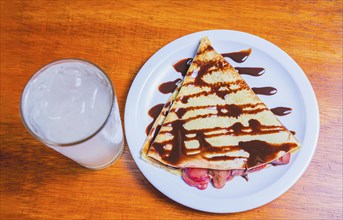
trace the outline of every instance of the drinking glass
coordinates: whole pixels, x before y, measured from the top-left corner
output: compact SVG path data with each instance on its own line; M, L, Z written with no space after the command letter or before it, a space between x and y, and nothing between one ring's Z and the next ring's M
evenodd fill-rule
M124 149L123 133L117 99L114 89L108 76L97 66L87 61L76 59L63 59L46 65L33 75L24 88L21 99L21 114L24 125L34 137L49 147L55 150L85 167L92 169L102 169L112 164L120 155Z

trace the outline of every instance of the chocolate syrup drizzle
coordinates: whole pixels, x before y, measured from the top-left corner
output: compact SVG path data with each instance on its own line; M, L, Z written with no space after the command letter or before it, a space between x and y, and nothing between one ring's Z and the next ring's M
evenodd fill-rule
M177 87L177 86L182 80L179 78L175 79L177 80L167 82L160 84L158 88L160 92L164 94L173 93Z
M273 95L277 93L277 89L273 87L253 87L251 88L255 94L265 95L269 96Z
M224 53L220 54L224 57L227 57L238 63L241 63L245 61L249 56L251 52L251 49L247 49L249 50L244 50L236 52L226 53ZM257 77L263 75L265 71L265 69L260 67L238 67L234 68L236 69L238 73L243 75L243 74ZM184 77L186 74L193 60L192 58L184 58L186 59L182 59L174 64L173 65L174 69L178 72Z
M251 53L251 48L250 48L246 50L242 50L237 52L224 53L220 54L224 57L227 57L238 63L242 63L243 62L248 58Z
M257 120L253 119L249 120L249 125L245 127L242 123L237 122L231 126L223 128L219 127L195 130L189 131L184 128L184 124L193 120L200 118L216 117L221 116L238 118L242 114L254 114L266 110L265 105L256 106L260 104L247 104L243 105L225 104L227 105L205 106L195 106L184 108L179 108L169 112L176 114L179 119L165 124L172 129L168 131L163 130L159 133L168 133L174 137L161 143L153 142L152 147L162 158L162 159L170 164L177 165L186 157L201 157L208 159L207 153L224 153L229 151L242 149L250 154L250 158L240 158L246 160L247 168L252 167L269 160L269 158L280 151L285 151L287 152L296 145L292 143L279 144L271 144L260 140L246 141L241 141L235 146L218 146L214 147L205 139L226 134L238 135L243 134L256 135L274 133L284 130L282 126L271 126L263 125ZM243 80L235 82L241 87L236 90L224 91L220 90L222 84L209 85L203 80L203 76L217 70L216 68L222 69L229 65L225 62L214 61L207 63L197 63L200 68L194 81L193 85L198 86L207 86L211 91L205 91L195 94L180 97L179 101L186 104L190 98L207 95L214 94L224 99L227 94L234 93L241 89L246 89L247 85ZM250 56L251 49L228 53L223 53L222 56L227 57L238 63L242 63ZM236 67L237 73L257 77L263 75L266 69L259 67ZM173 65L174 69L183 76L186 75L189 67L193 61L192 58L186 58L179 61ZM176 89L177 85L182 80L178 79L164 83L159 86L159 91L164 94L171 93ZM159 104L149 109L149 115L154 119L146 129L146 133L148 133L162 109L164 104ZM270 96L277 94L277 89L273 87L253 87L252 90L257 94ZM187 112L196 109L210 109L214 112L183 119L183 117ZM278 107L270 109L275 115L282 116L291 113L292 108L282 107ZM199 141L199 148L193 149L187 149L184 142L195 140ZM238 157L223 156L218 157L211 157L210 160L233 160ZM153 140L154 139L162 126L160 126L155 129ZM173 146L170 150L165 149L166 144ZM202 53L213 48L209 46L206 50L197 53ZM221 131L215 133L212 131Z
M239 122L236 123L229 127L220 128L202 129L189 131L183 127L185 120L176 120L167 124L165 124L173 129L170 131L160 131L160 133L167 133L172 134L173 138L160 143L154 142L151 147L161 156L161 158L165 161L176 166L186 158L199 157L199 156L205 159L209 159L207 154L223 154L226 152L234 150L238 151L242 149L249 153L250 157L246 158L227 156L211 157L210 160L233 160L239 158L246 160L247 169L269 160L280 151L284 151L287 152L297 145L295 143L273 144L258 140L248 141L240 141L238 145L230 146L219 146L213 147L206 139L224 134L222 133L207 134L214 130L222 130L226 133L237 135L244 134L256 135L259 134L266 134L280 131L283 127L261 125L259 121L251 119L247 128ZM187 149L185 143L186 141L190 141L195 140L199 141L199 148L193 149ZM163 147L169 145L174 147L170 150L168 150Z
M292 110L292 108L286 107L277 107L269 109L276 115L280 116L284 116L290 114Z
M248 75L256 77L263 75L265 73L265 69L264 68L256 67L235 67L236 71L241 75Z
M154 119L153 120L148 126L147 126L145 131L147 135L148 135L148 134L156 120L158 116L162 110L164 106L164 104L160 103L162 104L158 104L152 107L148 112L149 116Z
M174 69L178 72L184 77L186 74L193 60L192 58L187 58L183 59L174 64L173 65Z

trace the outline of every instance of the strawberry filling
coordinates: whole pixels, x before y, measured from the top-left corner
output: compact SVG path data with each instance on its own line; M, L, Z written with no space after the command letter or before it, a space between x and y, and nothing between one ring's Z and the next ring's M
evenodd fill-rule
M203 190L207 188L208 184L212 179L213 186L216 188L222 188L225 186L226 182L232 180L236 176L241 176L247 180L248 180L247 176L249 172L250 173L256 172L265 168L268 164L262 164L249 170L245 169L223 170L216 170L200 168L186 168L182 170L182 177L185 182L189 185L197 188ZM290 153L288 153L283 156L269 163L274 166L288 164L290 160Z
M196 168L186 168L185 171L189 176L189 177L195 181L199 182L204 181L208 181L206 180L211 179L211 177L208 171L209 171L208 169Z
M196 187L201 190L203 190L207 188L208 184L211 180L211 178L207 178L207 171L209 170L205 169L195 168L195 169L203 171L199 172L204 174L204 176L197 176L192 178L189 173L191 172L187 171L189 169L193 169L191 168L187 168L182 170L182 177L185 182L189 185L195 187ZM203 173L206 173L206 176L205 174Z

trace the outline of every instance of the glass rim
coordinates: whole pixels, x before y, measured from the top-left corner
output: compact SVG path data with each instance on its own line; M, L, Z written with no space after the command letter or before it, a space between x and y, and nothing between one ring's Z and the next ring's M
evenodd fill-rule
M25 85L22 91L20 99L20 111L21 119L24 125L31 135L38 140L43 143L49 145L64 147L73 146L84 142L90 139L96 135L101 131L108 121L112 112L114 105L116 96L114 88L110 79L106 72L101 68L97 65L89 61L83 59L75 58L66 58L62 59L59 59L51 62L45 65L36 71L29 79ZM102 124L93 132L89 135L79 140L70 142L62 143L55 142L43 137L42 137L31 129L28 122L25 119L23 111L23 98L27 91L29 86L33 79L34 79L45 70L50 67L57 64L61 63L64 62L80 62L88 64L86 65L91 65L98 69L108 82L111 92L111 102L109 110L107 116Z

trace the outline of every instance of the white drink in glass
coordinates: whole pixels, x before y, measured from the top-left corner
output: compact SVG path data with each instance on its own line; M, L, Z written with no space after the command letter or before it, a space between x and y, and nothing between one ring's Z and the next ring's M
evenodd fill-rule
M74 59L67 59L54 62L44 67L35 74L30 80L26 86L23 93L21 103L21 112L24 123L32 135L48 146L88 168L95 169L100 169L108 166L119 157L123 149L123 134L117 100L113 87L109 79L104 72L94 65L85 61Z

